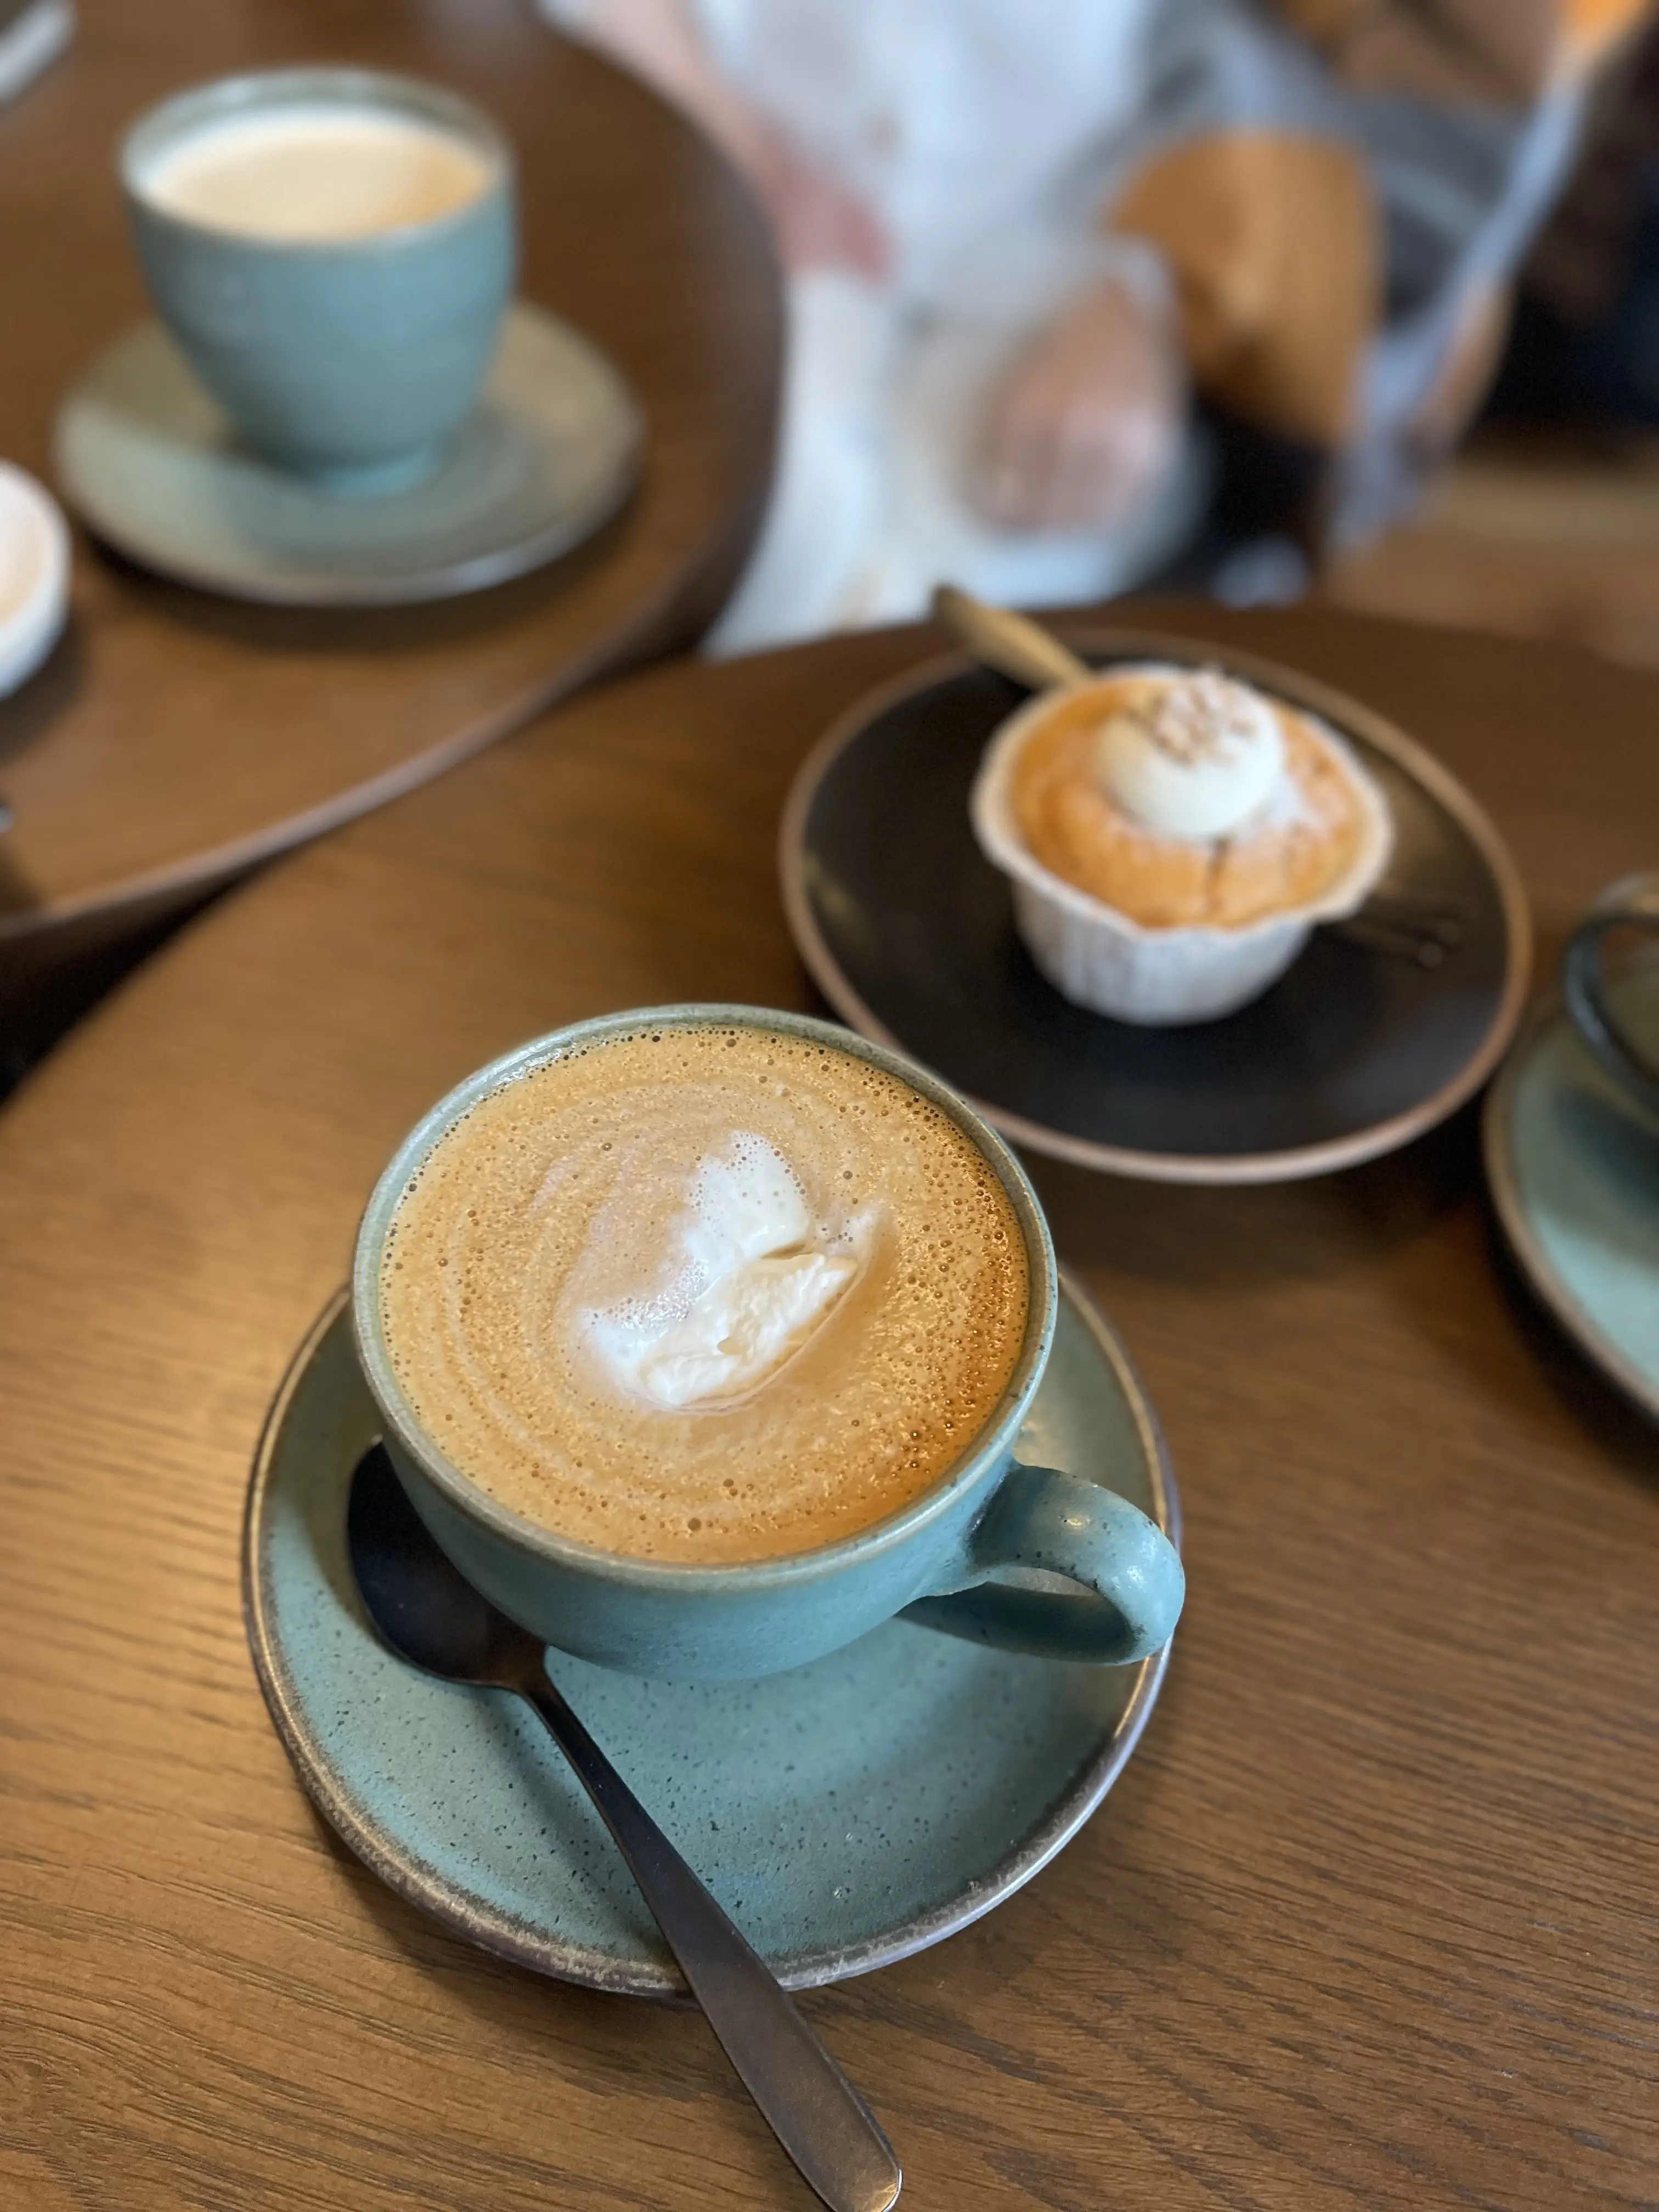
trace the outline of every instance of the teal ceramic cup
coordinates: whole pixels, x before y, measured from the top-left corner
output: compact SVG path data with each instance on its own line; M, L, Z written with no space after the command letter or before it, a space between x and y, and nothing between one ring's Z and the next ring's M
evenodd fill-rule
M1622 878L1604 891L1568 944L1562 963L1563 994L1571 1020L1600 1062L1638 1103L1659 1116L1659 1056L1632 1026L1628 982L1623 1011L1613 1004L1606 965L1608 938L1625 934L1648 939L1647 957L1638 984L1644 1007L1659 1006L1659 872Z
M1106 1487L1062 1473L1017 1464L1012 1448L1049 1356L1058 1303L1057 1270L1048 1229L1026 1175L1002 1140L953 1092L921 1068L840 1028L802 1016L745 1007L690 1005L606 1016L541 1038L479 1070L433 1109L401 1145L372 1194L358 1233L353 1273L353 1314L358 1354L394 1466L422 1519L452 1560L503 1611L553 1646L628 1673L684 1680L750 1678L794 1667L849 1643L900 1612L956 1635L1048 1657L1116 1664L1138 1661L1164 1646L1175 1627L1185 1590L1179 1554L1150 1518ZM708 1568L612 1555L564 1539L502 1507L444 1455L400 1390L383 1337L379 1294L385 1238L403 1194L439 1138L483 1097L577 1045L664 1026L739 1024L807 1038L881 1066L942 1109L993 1165L1019 1222L1030 1270L1027 1328L1012 1377L994 1414L951 1468L915 1502L849 1538L793 1556ZM1075 1587L1043 1586L1030 1569Z
M429 472L477 404L512 289L516 252L513 152L504 137L479 109L441 88L372 70L316 67L245 75L182 93L149 112L125 135L118 163L137 255L155 306L192 368L248 444L280 465L357 492L397 489ZM410 124L465 148L478 188L448 210L338 236L275 237L168 204L163 180L182 149L283 115L340 125L366 116Z

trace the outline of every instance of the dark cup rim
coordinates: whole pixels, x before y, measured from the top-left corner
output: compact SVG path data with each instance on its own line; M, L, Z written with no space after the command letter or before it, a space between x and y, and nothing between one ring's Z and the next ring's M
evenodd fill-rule
M149 222L251 253L324 258L397 250L432 240L472 220L479 209L512 189L516 173L515 151L505 132L481 106L441 83L370 67L319 63L239 73L183 88L146 110L127 126L118 144L117 170L127 201ZM168 140L221 118L306 103L382 107L416 117L460 135L488 159L493 173L478 195L440 215L346 238L270 238L197 220L157 203L144 186L142 166Z
M683 1595L720 1595L816 1581L891 1551L936 1520L1008 1457L1047 1364L1058 1317L1058 1266L1048 1224L1028 1176L1010 1147L957 1092L917 1062L830 1021L784 1010L730 1003L686 1002L599 1016L550 1032L489 1062L446 1094L405 1136L377 1182L361 1219L353 1257L351 1300L353 1335L366 1385L393 1438L453 1506L498 1537L541 1560L632 1587ZM411 1173L447 1130L479 1100L582 1042L656 1026L716 1026L723 1022L767 1027L815 1039L884 1069L939 1106L975 1145L1000 1177L1024 1237L1030 1280L1026 1325L1018 1359L998 1405L973 1440L921 1495L887 1516L830 1544L777 1557L711 1565L649 1560L574 1541L510 1510L441 1452L424 1429L396 1381L379 1323L379 1263L385 1232Z

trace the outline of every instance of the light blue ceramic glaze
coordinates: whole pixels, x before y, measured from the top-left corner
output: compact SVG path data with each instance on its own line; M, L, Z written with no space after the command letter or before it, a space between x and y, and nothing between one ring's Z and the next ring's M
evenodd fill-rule
M371 70L307 68L241 76L180 94L141 118L122 143L120 170L136 250L153 301L194 369L252 446L283 465L362 492L398 489L425 474L472 410L493 355L512 285L516 252L511 148L481 111L440 88ZM477 198L437 220L343 240L288 242L235 234L191 222L156 205L143 189L147 167L165 147L205 125L278 106L386 109L459 134L486 158L491 180Z
M1650 980L1654 939L1659 936L1659 873L1644 872L1621 879L1605 890L1568 944L1560 969L1566 1011L1586 1045L1650 1117L1659 1117L1659 1060L1642 1038L1628 1030L1613 1005L1603 965L1605 941L1611 935L1638 933L1646 940L1646 957L1643 965Z
M811 1666L744 1683L689 1685L650 1681L550 1653L553 1675L642 1801L788 1987L811 1985L880 1966L943 1938L1003 1901L1047 1863L1094 1811L1127 1759L1158 1692L1165 1654L1131 1668L1080 1666L1013 1655L896 1620ZM378 1642L357 1601L344 1545L351 1471L380 1425L359 1373L343 1294L301 1351L280 1395L255 1463L246 1528L245 1597L252 1656L275 1722L307 1790L352 1848L394 1888L468 1938L538 1970L610 1990L664 1995L680 1985L654 1926L591 1804L537 1722L510 1696L451 1686L413 1670ZM1091 1483L1107 1480L1177 1538L1176 1502L1152 1419L1119 1346L1087 1303L1064 1289L1050 1355L1018 1447Z
M1650 1412L1659 1417L1659 1116L1639 1103L1622 1081L1596 1059L1558 1008L1544 1018L1518 1045L1489 1102L1485 1130L1488 1172L1506 1234L1534 1284L1570 1332L1609 1375ZM1607 1004L1638 1048L1659 1061L1659 967L1650 964L1607 985Z
M1051 1239L1033 1189L1010 1150L951 1091L915 1064L834 1025L792 1014L745 1007L687 1006L609 1015L541 1038L481 1070L440 1103L405 1139L372 1195L358 1237L353 1277L354 1322L366 1380L381 1413L387 1449L421 1516L460 1569L504 1611L551 1644L605 1666L682 1682L749 1678L799 1665L854 1640L920 1599L928 1625L983 1642L1095 1662L1134 1662L1168 1643L1185 1589L1179 1555L1142 1512L1102 1486L1051 1470L1016 1468L1012 1447L1049 1357L1059 1291ZM783 1559L703 1569L618 1557L568 1541L507 1510L471 1482L426 1433L398 1384L380 1332L380 1279L384 1237L409 1180L440 1136L484 1096L576 1046L655 1027L736 1024L770 1027L867 1060L908 1084L955 1120L993 1165L1013 1206L1025 1243L1031 1288L1026 1334L1006 1391L972 1449L920 1501L851 1539ZM978 1590L1007 1567L1061 1575L1089 1594Z

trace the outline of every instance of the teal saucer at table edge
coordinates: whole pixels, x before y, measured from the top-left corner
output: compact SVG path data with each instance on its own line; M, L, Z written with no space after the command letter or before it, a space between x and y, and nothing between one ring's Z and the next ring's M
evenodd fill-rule
M619 372L594 344L556 316L520 301L511 307L479 406L431 475L409 488L374 496L337 490L282 468L246 448L159 324L146 323L125 332L94 364L59 409L54 462L63 492L97 536L132 561L198 588L258 602L319 607L397 605L450 597L495 584L539 566L591 536L620 506L636 477L642 432L638 410Z
M556 1681L647 1807L787 1986L811 1987L884 1966L952 1934L1004 1900L1048 1862L1097 1808L1131 1754L1158 1695L1168 1656L1118 1669L1005 1655L903 1621L892 1621L848 1648L792 1672L748 1682L687 1686L642 1680L552 1653ZM244 1533L244 1607L254 1663L274 1722L305 1788L347 1844L397 1891L481 1946L545 1973L608 1991L669 1996L684 1988L652 1921L598 1817L532 1714L508 1694L450 1686L414 1671L379 1644L360 1609L344 1547L345 1504L352 1470L378 1426L356 1364L344 1292L332 1301L295 1358L269 1418L255 1460ZM1018 1445L1020 1457L1107 1480L1179 1539L1179 1505L1154 1417L1111 1330L1073 1286L1065 1284L1054 1353Z
M1583 1046L1558 1004L1548 1007L1526 1031L1488 1096L1483 1123L1484 1157L1497 1211L1509 1243L1537 1293L1589 1358L1648 1413L1659 1419L1659 1121L1636 1104ZM1651 969L1615 981L1607 995L1627 1029L1649 1053L1659 1058L1659 978Z

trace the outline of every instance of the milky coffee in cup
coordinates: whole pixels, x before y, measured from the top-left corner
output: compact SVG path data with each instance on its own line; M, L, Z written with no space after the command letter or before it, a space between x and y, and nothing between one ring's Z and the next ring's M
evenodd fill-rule
M122 143L121 172L137 257L155 306L186 361L247 447L348 496L392 495L438 469L479 404L511 292L515 254L512 149L488 116L445 88L368 70L314 68L258 72L178 94L140 118Z
M161 148L140 171L140 186L152 204L174 217L225 232L273 241L343 240L429 222L453 214L479 197L492 182L493 167L478 149L457 132L411 113L365 104L359 106L301 101L216 117Z
M794 1555L859 1534L928 1492L973 1443L1003 1401L1026 1339L1030 1272L1020 1222L994 1167L954 1119L885 1068L811 1036L738 1022L641 1028L577 1044L483 1096L438 1139L406 1186L380 1249L379 1306L384 1343L399 1390L447 1460L503 1506L557 1536L641 1560L716 1566Z

